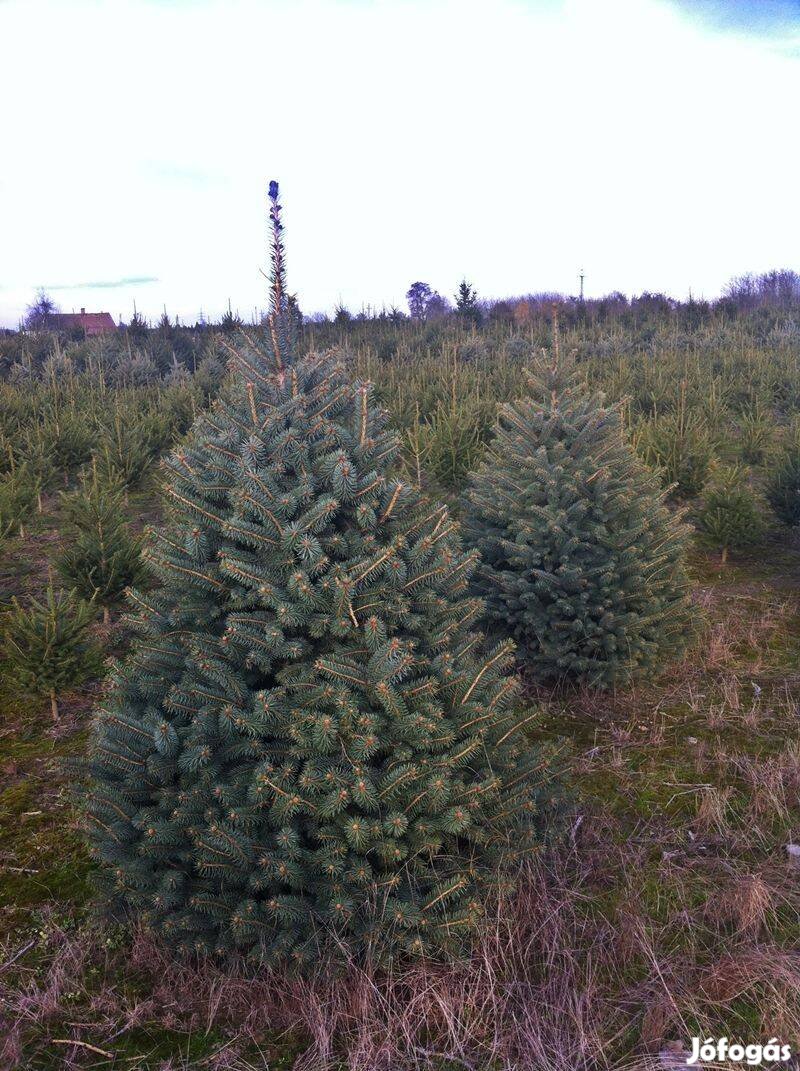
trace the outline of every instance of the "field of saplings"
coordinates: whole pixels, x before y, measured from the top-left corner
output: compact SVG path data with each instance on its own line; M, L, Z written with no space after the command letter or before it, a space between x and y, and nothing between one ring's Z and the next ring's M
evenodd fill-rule
M680 304L648 296L591 302L520 300L424 320L348 315L305 323L279 303L270 325L143 325L89 340L31 331L0 336L0 1068L322 1068L505 1071L682 1066L693 1036L800 1043L800 305L765 301Z

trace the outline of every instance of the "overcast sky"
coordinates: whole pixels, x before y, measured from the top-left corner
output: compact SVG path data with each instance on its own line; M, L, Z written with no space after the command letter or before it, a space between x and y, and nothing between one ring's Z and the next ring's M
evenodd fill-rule
M13 327L38 286L45 286L65 311L82 307L129 318L134 302L146 316L217 317L230 301L246 318L265 303L265 192L269 179L280 179L284 199L290 285L304 311L402 304L408 284L419 278L450 295L463 275L486 297L550 289L576 293L581 266L589 296L614 289L714 296L734 273L800 266L798 106L800 102L800 2L793 0L230 0L0 0L0 146L0 324Z

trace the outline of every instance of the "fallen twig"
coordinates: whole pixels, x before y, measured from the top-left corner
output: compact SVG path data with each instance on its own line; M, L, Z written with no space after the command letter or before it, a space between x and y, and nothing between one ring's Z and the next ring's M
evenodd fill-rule
M109 1059L113 1059L115 1054L102 1049L84 1041L73 1039L52 1039L50 1043L60 1045L69 1045L81 1047L103 1056Z

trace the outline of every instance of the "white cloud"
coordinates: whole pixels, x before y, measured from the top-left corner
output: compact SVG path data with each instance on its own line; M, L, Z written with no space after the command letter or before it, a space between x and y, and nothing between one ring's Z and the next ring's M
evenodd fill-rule
M14 324L38 283L153 276L160 281L147 287L70 291L70 303L129 314L134 296L146 315L157 317L163 304L183 318L220 313L229 299L246 315L264 302L265 187L278 177L284 193L290 281L304 309L401 303L408 284L418 277L449 293L465 273L485 296L545 289L575 290L578 269L586 268L588 292L653 289L713 294L734 273L790 265L800 243L800 223L793 207L800 150L794 135L800 59L776 50L764 36L727 35L663 0L322 0L209 0L193 3L134 0L9 0L0 7L0 38L4 43L0 96L4 103L0 203L0 322Z

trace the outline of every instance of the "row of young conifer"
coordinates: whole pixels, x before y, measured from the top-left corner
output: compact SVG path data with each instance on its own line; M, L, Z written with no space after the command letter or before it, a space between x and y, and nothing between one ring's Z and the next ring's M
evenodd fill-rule
M51 563L49 583L42 599L32 598L23 603L14 597L0 623L4 647L4 674L11 689L24 695L48 699L54 716L58 715L60 695L102 669L102 654L91 638L91 629L99 613L108 625L111 610L122 602L126 588L142 577L141 540L126 521L130 493L137 489L161 452L190 426L196 408L194 391L180 388L129 397L125 392L107 392L102 384L52 378L47 385L4 391L0 427L0 554L12 539L24 550L29 524L58 502L62 549Z
M141 541L124 521L128 494L152 465L160 441L153 431L153 415L146 412L139 425L124 423L117 414L104 447L80 473L77 489L60 495L66 547L54 563L66 593L49 592L45 603L15 607L6 621L6 635L17 684L32 694L48 695L55 710L59 693L98 663L83 635L92 616L82 604L90 601L108 623L111 608L121 603L126 588L142 576ZM547 547L549 529L539 523L514 475L530 464L524 460L536 439L552 465L552 444L569 436L563 427L532 426L515 442L506 423L509 412L519 416L519 405L533 405L542 421L548 398L557 397L565 420L575 419L576 404L623 439L619 408L607 408L599 397L569 383L576 378L567 361L557 358L554 364L542 360L531 378L531 402L503 408L490 455L470 481L464 504L468 538L481 550L483 561L473 586L487 601L489 616L518 641L526 674L537 680L569 679L586 683L609 683L622 678L636 666L636 656L630 654L630 667L624 669L565 641L565 623L541 592L537 597L537 611L531 619L520 607L521 595L508 595L508 584L519 586L518 574L530 577L541 559L567 566L562 546ZM718 470L694 518L701 541L720 550L722 558L759 540L765 525L743 473L738 467ZM40 450L38 463L10 458L6 475L0 478L0 535L25 534L25 525L42 503L42 493L60 481L59 471L69 472L70 452L64 448L61 463ZM778 517L788 525L800 523L800 454L790 450L770 474L765 492ZM506 536L489 517L489 500L497 494L497 475L502 472L511 484L517 518L512 524L514 543L513 569L498 541ZM613 471L635 481L646 474L625 447L606 462ZM567 486L574 475L558 471L559 511L586 495L586 488ZM596 435L586 434L583 459L596 457ZM72 442L75 421L64 420L62 430L66 443ZM540 492L550 477L540 470L533 484ZM70 614L83 625L71 640ZM620 593L630 612L636 598ZM85 457L85 438L80 437L79 461ZM510 521L502 508L495 511L507 527ZM615 581L610 588L624 594L626 588ZM629 578L634 590L639 590L639 577ZM649 477L651 493L658 490ZM86 647L86 658L76 657ZM493 567L500 555L501 568Z

